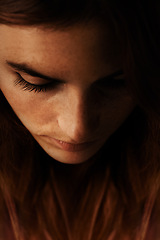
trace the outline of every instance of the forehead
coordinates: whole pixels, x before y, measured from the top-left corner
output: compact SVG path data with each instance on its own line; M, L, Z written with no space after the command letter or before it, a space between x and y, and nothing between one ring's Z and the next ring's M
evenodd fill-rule
M0 46L1 56L3 56L11 61L16 61L32 63L39 65L44 64L46 65L46 68L50 68L52 63L55 65L55 61L60 64L65 67L70 62L77 64L80 62L86 65L93 62L94 64L98 62L101 64L106 63L111 64L115 64L119 62L120 51L120 47L116 37L115 38L114 33L108 25L104 25L97 23L93 22L88 24L75 25L69 28L61 30L55 29L47 29L39 27L32 27L14 26L0 25Z

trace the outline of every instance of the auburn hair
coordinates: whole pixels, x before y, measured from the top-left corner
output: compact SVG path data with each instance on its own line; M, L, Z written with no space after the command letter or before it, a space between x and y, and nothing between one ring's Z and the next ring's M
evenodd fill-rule
M107 141L94 157L86 162L76 165L64 164L56 161L45 153L17 117L1 91L0 94L0 206L0 239L29 240L64 240L115 240L119 239L126 240L143 240L158 239L157 230L160 223L159 195L160 175L160 130L159 126L160 110L160 85L159 81L160 57L160 24L159 5L157 0L148 1L138 0L131 1L121 0L44 0L5 0L0 2L0 23L10 25L37 26L47 28L66 28L76 24L89 21L93 19L101 22L110 21L113 30L120 41L124 57L123 68L125 75L128 80L130 93L136 101L137 105L131 114L120 127Z

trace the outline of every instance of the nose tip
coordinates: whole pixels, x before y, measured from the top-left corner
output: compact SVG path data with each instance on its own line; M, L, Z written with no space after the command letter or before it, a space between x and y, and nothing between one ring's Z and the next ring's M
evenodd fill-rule
M58 124L59 126L61 131L68 140L72 141L72 143L81 143L89 141L92 141L91 137L94 135L94 130L95 132L98 127L99 123L99 119L98 115L94 113L93 109L88 107L85 105L79 104L75 106L73 106L74 104L68 108L65 108L63 114L62 113L60 117L59 115Z
M96 128L96 126L93 130L93 121L89 123L86 122L86 119L82 119L73 117L73 115L71 115L70 118L66 119L64 118L63 120L62 118L58 121L59 127L60 127L62 132L63 132L65 137L66 137L72 141L72 143L82 143L87 141L91 141L90 136L91 138L92 133ZM92 126L92 130L91 128Z

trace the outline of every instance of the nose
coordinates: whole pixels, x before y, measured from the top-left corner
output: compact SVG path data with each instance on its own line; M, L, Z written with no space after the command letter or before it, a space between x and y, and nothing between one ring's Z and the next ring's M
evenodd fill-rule
M71 141L73 143L81 143L85 141L92 141L91 137L95 135L95 131L98 129L100 116L99 115L97 110L95 109L94 104L90 97L87 96L87 94L81 93L75 89L69 93L67 97L63 102L63 106L60 113L58 117L58 124L65 137L67 141Z

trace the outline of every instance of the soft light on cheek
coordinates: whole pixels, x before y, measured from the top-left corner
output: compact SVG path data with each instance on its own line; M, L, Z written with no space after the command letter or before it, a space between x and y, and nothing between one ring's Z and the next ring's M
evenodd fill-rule
M31 94L27 94L22 91L20 91L16 89L14 89L13 85L11 89L11 87L8 87L3 84L2 88L1 89L6 99L12 108L15 113L21 121L25 123L33 121L34 122L35 120L42 119L43 114L42 113L46 112L43 108L39 101L37 101L33 96L32 98Z
M55 107L56 108L57 107L48 105L43 101L36 100L32 101L30 98L30 100L22 98L20 102L19 99L21 98L15 98L13 102L10 98L10 104L12 107L14 111L23 124L31 133L38 134L44 131L45 133L46 129L53 132L53 130L57 124L56 125L57 114Z

